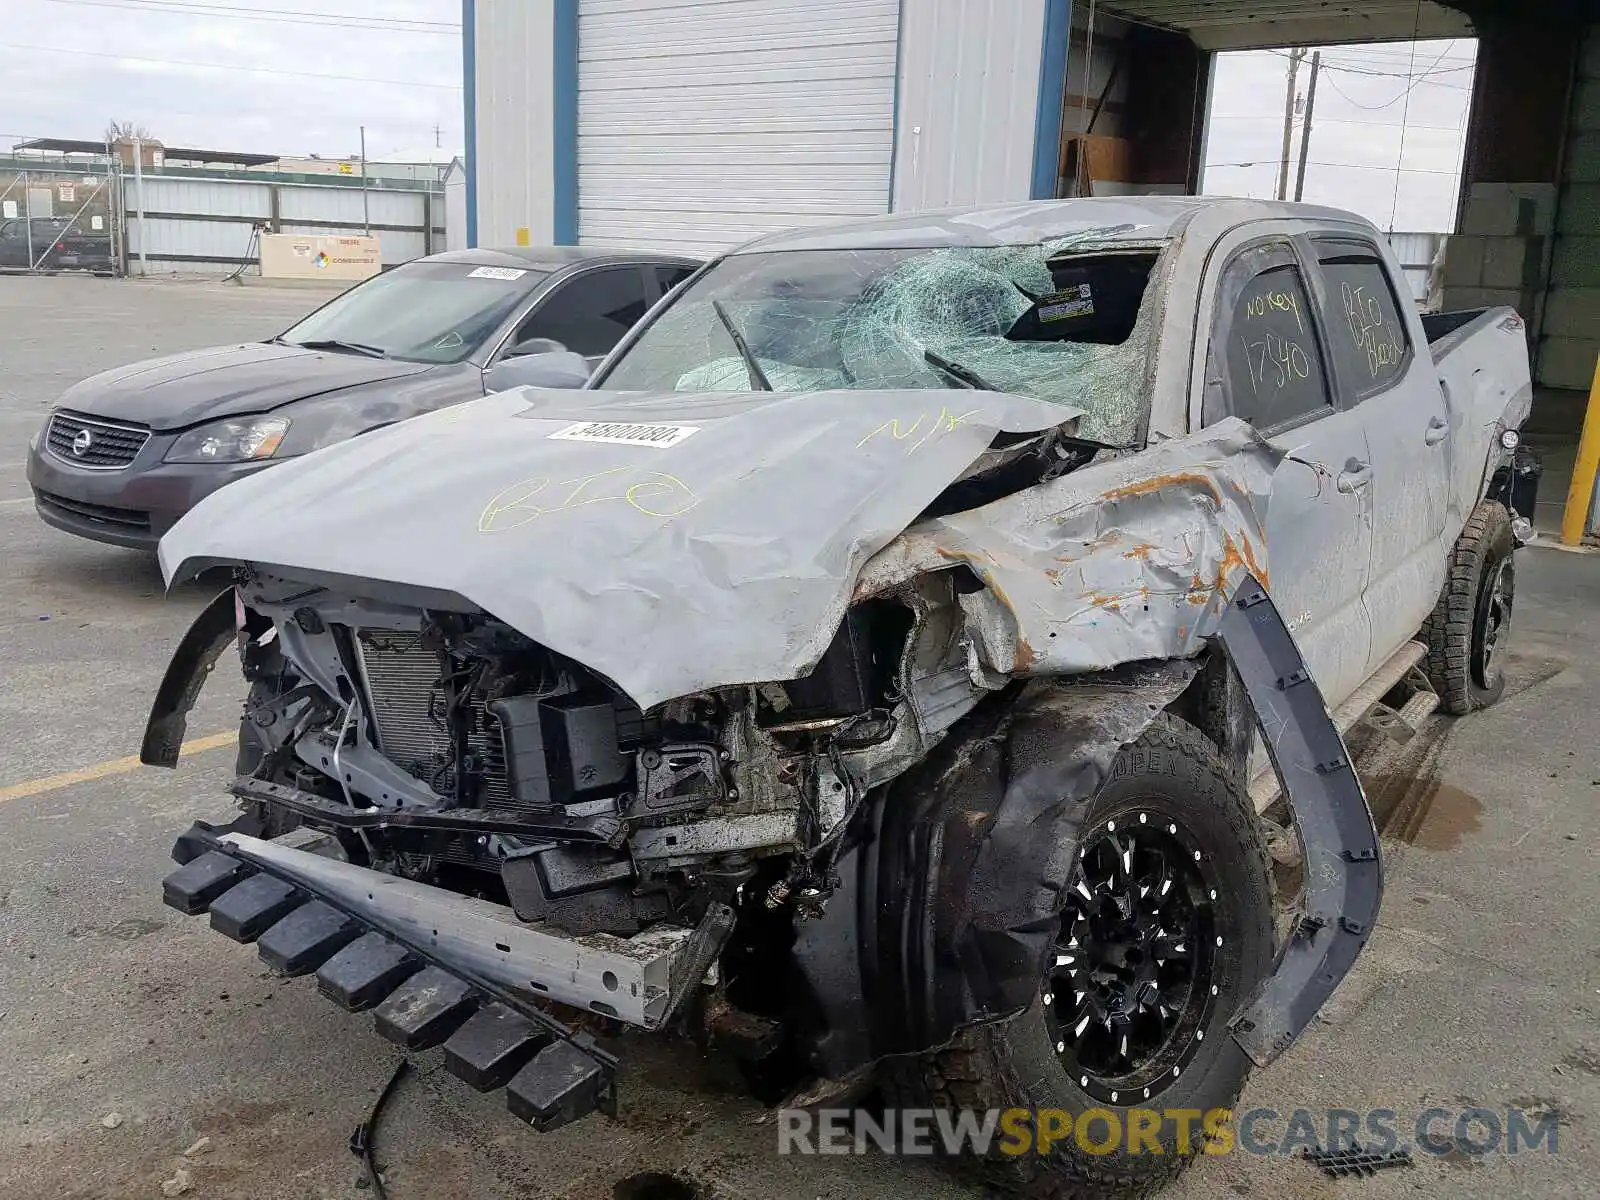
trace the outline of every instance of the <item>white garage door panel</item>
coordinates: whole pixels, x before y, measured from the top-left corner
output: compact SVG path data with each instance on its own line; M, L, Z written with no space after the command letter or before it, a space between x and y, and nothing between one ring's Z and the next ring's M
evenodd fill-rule
M708 253L771 230L887 211L900 0L735 0L664 5L657 0L581 0L579 30L579 233L584 245L648 245Z

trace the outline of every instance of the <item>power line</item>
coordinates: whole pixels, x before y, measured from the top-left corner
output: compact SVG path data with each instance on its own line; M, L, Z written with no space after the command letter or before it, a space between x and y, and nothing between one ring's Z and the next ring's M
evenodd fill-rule
M1411 42L1396 44L1387 43L1383 44L1341 43L1321 47L1323 52L1329 54L1342 54L1373 59L1379 63L1388 59L1409 63L1412 59ZM1289 51L1283 48L1266 48L1264 52L1287 58ZM1465 56L1451 61L1472 62L1474 55ZM1233 53L1252 53L1255 51L1238 51ZM1449 58L1448 49L1443 56ZM186 2L186 0L174 0L174 2ZM1447 39L1453 41L1460 39Z
M1409 62L1411 58L1410 42L1385 42L1383 43L1344 43L1328 47L1329 52L1357 54L1378 59L1390 58ZM1435 42L1453 39L1429 39Z
M375 17L343 12L318 13L301 10L264 9L244 6L190 2L186 0L48 0L52 3L103 8L131 12L194 16L275 23L358 29L372 31L453 35L459 32L460 24L422 19Z
M1476 59L1451 60L1455 65L1443 66L1444 58L1435 59L1435 65L1420 73L1412 70L1385 69L1379 64L1367 64L1353 65L1332 61L1325 61L1323 69L1345 73L1390 78L1409 78L1456 73L1476 69ZM1267 52L1286 59L1289 55L1276 49Z
M1331 88L1353 107L1367 111L1379 111L1391 107L1394 101L1390 101L1380 105L1371 105L1355 100L1351 97L1330 78L1329 83Z
M1317 119L1319 123L1333 123L1351 125L1363 128L1405 128L1404 122L1392 122L1324 117L1319 114ZM1264 121L1279 122L1280 118L1275 116L1255 115L1215 115L1212 120L1233 122ZM1408 127L1415 130L1427 130L1460 133L1460 125L1441 126L1431 125L1420 125L1413 123Z
M1443 67L1437 65L1420 73L1412 71L1378 69L1374 67L1342 65L1325 61L1322 70L1327 71L1336 71L1341 73L1381 78L1412 79L1421 80L1436 75L1442 75L1476 70L1476 61L1468 61L1455 66ZM1276 50L1268 52L1279 56L1288 58Z
M1402 91L1390 100L1378 105L1370 105L1355 101L1335 85L1334 90L1355 107L1370 111L1377 111L1388 108L1404 99L1408 101L1411 93L1416 87L1426 82L1430 71L1425 71L1414 76L1408 75L1410 81Z
M422 87L460 91L462 85L351 75L300 71L225 63L209 63L84 50L0 42L0 49L5 49L166 65L186 66L203 69L351 82L376 83L407 87Z
M1308 165L1345 169L1375 170L1388 172L1396 169L1385 165L1342 163L1314 160L1308 160ZM1216 168L1245 168L1275 166L1270 160L1263 159L1243 162L1221 162L1203 164L1207 169ZM1459 170L1452 170L1406 167L1401 169L1408 173L1413 173L1454 176L1459 174Z
M1348 66L1335 64L1324 68L1342 73L1384 78L1414 78L1413 73L1364 67ZM1414 76L1419 79L1435 75L1442 75L1475 70L1477 63L1466 63L1458 66L1432 68Z

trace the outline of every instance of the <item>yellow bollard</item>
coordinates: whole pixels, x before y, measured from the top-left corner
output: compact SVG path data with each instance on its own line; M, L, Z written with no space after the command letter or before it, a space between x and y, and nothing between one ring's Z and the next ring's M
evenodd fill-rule
M1580 544L1584 535L1594 492L1597 471L1600 467L1600 358L1598 357L1562 521L1560 538L1563 545L1576 546Z

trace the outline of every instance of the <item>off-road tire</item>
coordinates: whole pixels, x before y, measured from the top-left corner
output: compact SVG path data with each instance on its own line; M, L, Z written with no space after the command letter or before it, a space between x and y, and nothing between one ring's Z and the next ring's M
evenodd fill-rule
M1513 537L1508 510L1497 501L1483 500L1473 510L1451 553L1447 577L1436 606L1424 624L1420 635L1429 649L1424 670L1440 698L1440 708L1453 715L1464 715L1495 703L1504 692L1505 671L1496 663L1488 680L1484 676L1486 609L1499 569L1504 562L1503 586L1509 607L1514 588Z
M1273 958L1273 885L1267 853L1249 796L1231 782L1211 742L1191 724L1164 713L1135 743L1123 748L1109 782L1093 800L1086 829L1135 811L1179 820L1219 867L1218 916L1226 947L1214 960L1219 996L1203 1029L1204 1041L1181 1078L1140 1106L1156 1109L1232 1109L1247 1079L1251 1062L1229 1035L1226 1026L1268 971ZM991 1110L1057 1108L1076 1115L1092 1108L1114 1111L1122 1124L1125 1149L1128 1108L1092 1097L1068 1074L1049 1039L1040 1001L1011 1020L969 1028L943 1049L896 1067L888 1084L896 1104L981 1113ZM1187 1154L1178 1154L1173 1123L1162 1123L1162 1155L1088 1154L1069 1136L1045 1156L1031 1153L1008 1156L998 1150L999 1134L985 1159L954 1164L998 1188L1037 1200L1067 1200L1080 1197L1148 1197L1166 1187L1199 1154L1203 1138L1197 1121Z

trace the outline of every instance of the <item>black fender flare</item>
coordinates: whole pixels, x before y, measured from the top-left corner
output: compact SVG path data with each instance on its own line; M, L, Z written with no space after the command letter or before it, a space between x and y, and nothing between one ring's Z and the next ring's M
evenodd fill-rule
M187 717L216 662L228 645L236 641L241 620L236 588L229 587L214 598L201 612L181 639L167 668L152 705L141 744L140 761L146 765L176 768L182 742L187 729Z

